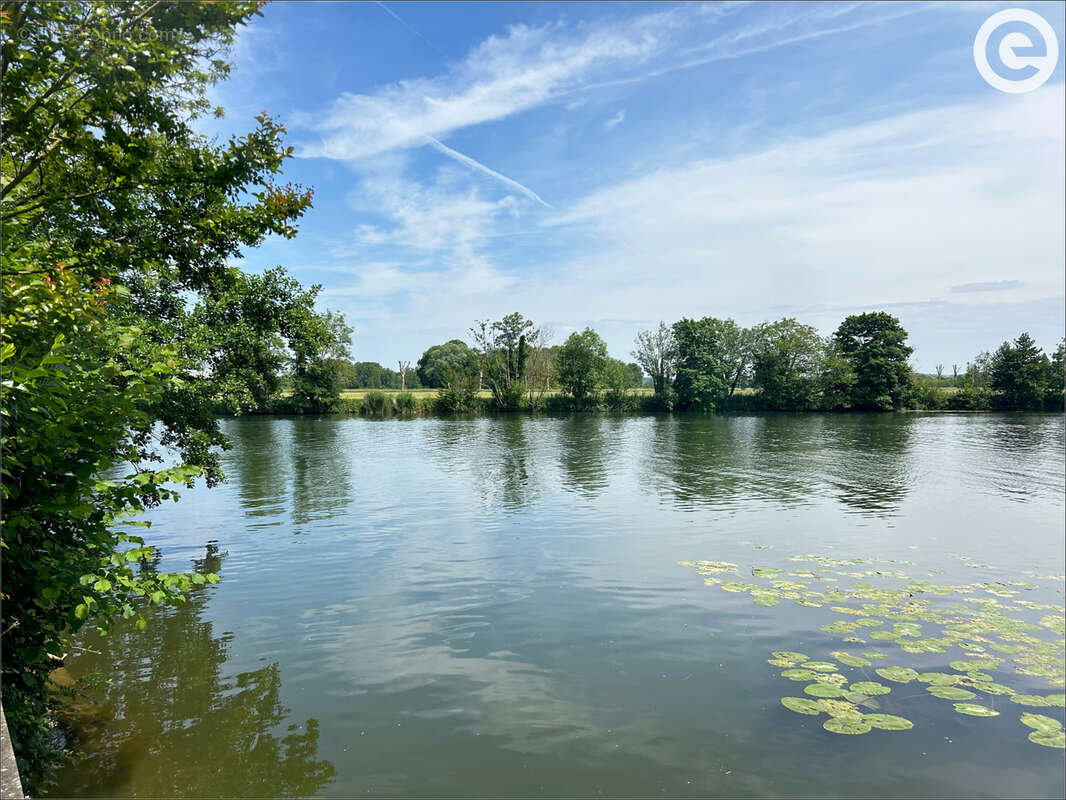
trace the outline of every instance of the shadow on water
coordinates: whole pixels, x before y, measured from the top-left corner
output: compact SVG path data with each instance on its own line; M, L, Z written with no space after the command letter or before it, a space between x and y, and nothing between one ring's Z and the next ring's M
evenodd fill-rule
M224 673L231 635L216 635L212 624L202 619L212 589L200 588L190 592L187 603L154 611L143 633L124 623L106 638L91 634L78 643L82 652L67 671L58 670L57 683L76 683L80 698L67 709L66 726L73 744L84 759L62 770L49 793L53 796L175 797L250 796L306 796L321 790L336 774L331 762L316 759L319 735L318 722L311 717L305 725L285 724L290 712L280 702L281 676L277 663L231 676ZM211 543L204 558L193 561L196 573L217 572L225 556Z

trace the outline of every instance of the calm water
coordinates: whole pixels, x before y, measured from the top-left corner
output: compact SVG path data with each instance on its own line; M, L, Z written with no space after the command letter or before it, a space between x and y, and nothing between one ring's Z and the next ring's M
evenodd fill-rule
M54 795L156 796L579 795L1062 797L1063 752L1028 743L1018 713L1035 711L1063 719L1062 708L1025 709L995 697L999 718L967 718L912 686L896 686L882 705L915 721L914 730L841 737L780 706L779 697L802 692L765 661L771 650L799 650L821 658L842 645L818 627L841 616L825 608L755 606L748 595L720 591L678 560L712 559L779 567L794 553L904 561L910 576L958 583L1064 572L1064 424L1062 416L914 415L865 416L484 418L471 421L249 418L224 423L235 445L225 456L228 484L186 492L181 502L154 511L148 538L163 549L160 569L217 569L223 582L198 592L187 605L156 614L146 633L86 639L81 646L102 651L68 659L70 674L106 680L81 707L78 744L90 758L62 775ZM944 670L958 652L882 661ZM1026 597L1061 605L1061 583L1044 581ZM1009 680L1017 689L1056 692L1039 678Z

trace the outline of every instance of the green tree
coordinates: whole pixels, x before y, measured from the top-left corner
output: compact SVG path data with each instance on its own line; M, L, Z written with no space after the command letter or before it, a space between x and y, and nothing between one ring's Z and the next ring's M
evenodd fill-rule
M812 409L818 404L821 387L824 343L814 327L801 324L791 317L760 326L758 330L758 344L753 357L753 386L760 390L763 403L767 409L795 411Z
M834 334L834 340L841 354L850 364L854 379L849 392L849 407L858 410L888 410L902 408L910 401L913 389L911 371L907 360L914 350L906 344L907 333L896 318L884 312L871 312L847 317ZM835 391L841 391L843 387L836 387Z
M516 410L520 405L525 387L524 381L526 364L531 350L530 341L536 338L537 333L532 322L516 312L496 321L479 320L471 331L482 381L491 390L495 406L500 410Z
M677 345L672 328L661 321L657 329L639 332L635 340L635 348L631 354L645 373L650 376L656 397L662 399L672 392L672 383L676 372L677 352Z
M1050 360L1048 382L1045 394L1045 409L1051 411L1059 411L1063 410L1066 393L1066 340L1061 340Z
M673 334L677 349L677 368L674 383L678 407L683 410L711 411L720 405L729 394L730 388L727 378L733 374L734 363L728 359L725 345L726 323L716 318L706 317L699 320L683 319L673 324Z
M1022 333L1012 342L1005 342L992 354L989 364L989 379L992 390L997 393L995 399L998 406L1013 410L1039 410L1043 408L1051 374L1051 362L1027 333Z
M575 408L582 408L595 400L603 383L605 371L609 362L606 345L602 338L591 328L587 328L583 331L571 334L559 350L557 357L558 361L559 383L561 390L571 398Z
M336 353L338 318L311 311L316 288L305 290L277 269L252 277L229 265L269 235L295 236L297 220L311 204L311 191L277 181L286 157L282 126L262 112L249 133L219 143L197 134L193 120L210 109L206 89L229 69L219 56L237 29L260 13L256 2L164 3L140 2L3 3L0 55L3 299L3 701L23 775L31 792L40 779L50 752L45 714L52 700L46 678L65 635L90 621L105 632L117 615L143 621L142 607L179 601L185 589L214 576L145 574L132 570L152 553L123 527L127 516L177 495L167 484L188 484L199 474L211 485L223 479L217 448L228 446L214 415L220 404L239 413L277 392L283 370L290 365L301 396L320 402L326 381L318 369ZM101 475L128 462L133 472L121 480L102 480ZM166 452L176 453L178 465L160 469Z
M627 388L640 388L643 386L644 374L642 369L639 364L631 362L624 365L628 374L628 384Z
M429 388L439 388L446 385L448 375L455 377L477 374L477 356L465 342L454 339L442 344L432 346L424 352L417 365L417 372L422 385Z

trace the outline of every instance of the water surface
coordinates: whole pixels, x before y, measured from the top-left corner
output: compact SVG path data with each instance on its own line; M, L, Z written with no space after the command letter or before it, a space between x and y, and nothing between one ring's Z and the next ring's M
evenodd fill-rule
M779 697L799 691L765 661L771 650L797 650L823 657L841 642L818 628L840 615L786 603L769 608L709 586L683 560L713 559L777 567L793 553L906 562L909 575L955 583L1064 572L1064 425L1062 415L807 415L732 417L505 417L458 421L256 417L224 422L235 447L224 455L228 484L185 492L180 503L153 510L148 539L163 551L159 569L219 571L222 583L196 592L188 604L153 615L148 632L86 638L68 670L102 683L79 708L77 742L89 759L62 774L52 794L65 796L432 795L583 796L1062 797L1063 753L1026 742L1018 712L1036 711L1062 719L1062 708L1027 709L1000 702L1001 716L986 720L955 714L949 702L908 702L906 686L893 691L914 730L843 737L781 707ZM1061 584L1044 583L1028 597L1062 605ZM1018 690L1060 691L1031 678L1032 686L1013 680ZM957 654L921 656L932 670Z

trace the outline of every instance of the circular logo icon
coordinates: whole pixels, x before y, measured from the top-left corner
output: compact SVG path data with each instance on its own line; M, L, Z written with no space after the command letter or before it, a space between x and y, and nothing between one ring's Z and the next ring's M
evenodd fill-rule
M1026 9L1012 8L995 13L986 20L978 30L973 47L974 62L981 76L989 85L1003 92L1017 94L1030 92L1042 86L1049 78L1057 65L1059 53L1057 37L1053 29L1042 16Z

